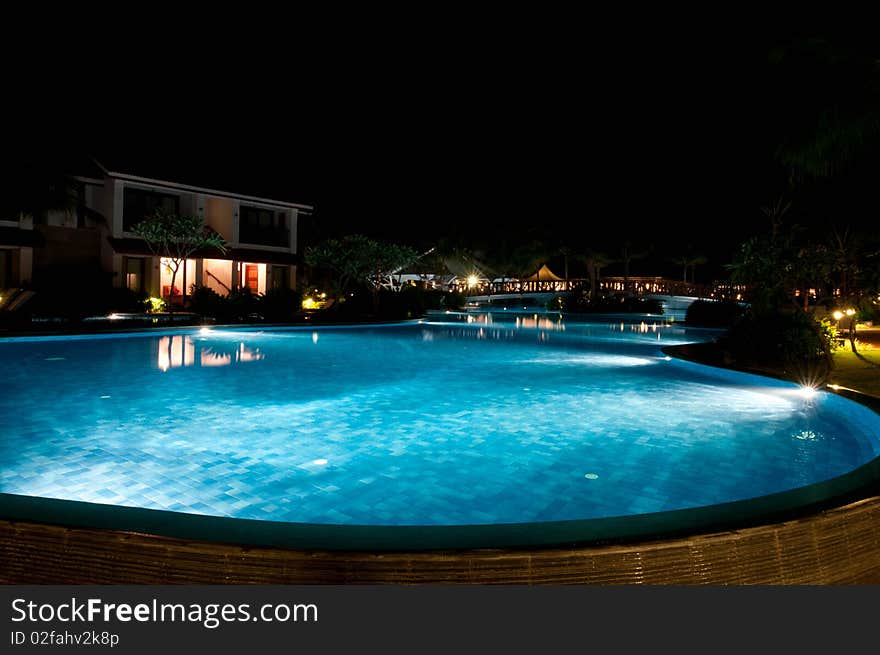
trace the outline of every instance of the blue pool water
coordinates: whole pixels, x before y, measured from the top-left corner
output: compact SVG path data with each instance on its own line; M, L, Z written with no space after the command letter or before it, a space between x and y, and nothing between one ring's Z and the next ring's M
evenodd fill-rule
M646 322L642 325L561 323L551 317L528 315L500 323L485 315L450 323L421 322L394 326L278 330L220 329L72 338L0 339L4 383L0 401L0 492L248 519L350 525L458 525L568 520L629 515L710 505L792 489L847 473L880 454L880 417L856 403L823 392L806 399L795 385L668 359L659 348L706 338L704 333Z

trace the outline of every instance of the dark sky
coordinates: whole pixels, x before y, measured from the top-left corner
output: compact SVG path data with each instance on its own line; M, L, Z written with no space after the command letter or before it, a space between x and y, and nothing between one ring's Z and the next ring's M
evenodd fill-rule
M815 192L791 194L772 156L779 130L804 89L781 87L767 63L772 47L803 36L779 31L699 32L683 25L653 32L568 35L542 42L516 37L497 47L488 37L479 55L449 43L444 50L378 49L342 60L319 74L278 79L254 74L247 85L231 90L195 78L169 96L146 93L142 84L116 92L113 107L46 117L13 136L26 145L40 142L47 150L86 151L127 160L208 186L252 191L317 204L313 229L318 236L355 231L425 247L443 238L489 244L502 238L557 240L579 250L595 246L615 253L624 241L655 249L654 264L693 250L708 254L716 268L729 259L739 242L767 222L759 210L786 191L808 220L823 225L835 211L861 221L880 210L880 199L861 182L832 202L817 202ZM861 168L867 181L880 172L873 160ZM856 209L840 206L841 196Z

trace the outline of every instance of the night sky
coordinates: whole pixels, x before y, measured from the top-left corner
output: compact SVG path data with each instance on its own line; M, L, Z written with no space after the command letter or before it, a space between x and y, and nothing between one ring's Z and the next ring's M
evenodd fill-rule
M880 217L880 156L869 152L850 175L790 190L785 170L772 157L782 133L797 121L798 110L822 94L807 66L786 77L767 62L774 48L797 42L804 35L780 32L695 33L685 27L651 33L626 33L613 39L584 35L542 43L515 39L520 47L486 47L475 57L473 50L432 50L415 57L391 48L348 59L319 76L290 77L290 94L261 91L262 76L225 99L202 82L194 99L141 96L142 86L119 93L117 110L45 120L17 135L26 152L87 152L183 182L317 204L317 212L306 229L311 238L356 232L427 248L441 238L485 248L505 238L515 242L535 238L581 250L592 247L615 255L627 240L637 249L653 249L641 272L676 273L669 260L692 250L711 259L702 275L720 275L741 241L768 223L759 209L784 194L793 201L792 216L821 230L832 221L870 226ZM861 42L837 38L841 48L865 48Z

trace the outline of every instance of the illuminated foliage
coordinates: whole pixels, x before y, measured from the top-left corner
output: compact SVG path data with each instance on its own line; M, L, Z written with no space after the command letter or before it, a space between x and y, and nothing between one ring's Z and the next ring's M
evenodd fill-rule
M158 209L151 215L132 227L132 231L144 240L154 255L168 259L172 275L170 287L173 301L175 279L182 263L199 250L210 248L226 253L226 244L222 237L205 225L202 217L189 215L179 215L163 209Z

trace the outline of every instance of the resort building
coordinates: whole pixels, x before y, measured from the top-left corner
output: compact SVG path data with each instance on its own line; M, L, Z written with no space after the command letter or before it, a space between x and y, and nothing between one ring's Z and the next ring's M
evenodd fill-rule
M51 284L54 278L74 276L89 282L94 281L185 304L193 286L207 286L222 295L245 287L260 295L274 288L295 288L298 258L297 229L299 217L313 213L313 205L219 189L146 176L142 171L105 166L95 160L85 170L70 176L69 205L37 216L0 217L0 288ZM159 208L183 215L197 215L228 244L225 251L214 250L195 253L178 271L172 296L170 268L162 258L153 255L146 242L133 233L132 227Z
M34 230L33 219L30 215L20 215L16 217L0 216L0 292L7 288L20 286L22 282L29 282L32 276L34 252L34 248L44 244L44 240L41 234Z
M153 255L146 243L132 232L132 227L160 207L174 213L201 216L208 227L223 237L227 244L226 252L201 252L181 266L175 281L174 300L184 304L193 285L208 287L222 295L247 286L253 293L262 294L273 288L294 288L296 281L298 219L301 214L311 214L314 206L159 180L102 168L103 178L76 177L77 181L83 185L87 206L105 216L104 237L100 241L100 257L104 270L112 271L114 285L165 299L172 297L170 269L162 259Z

